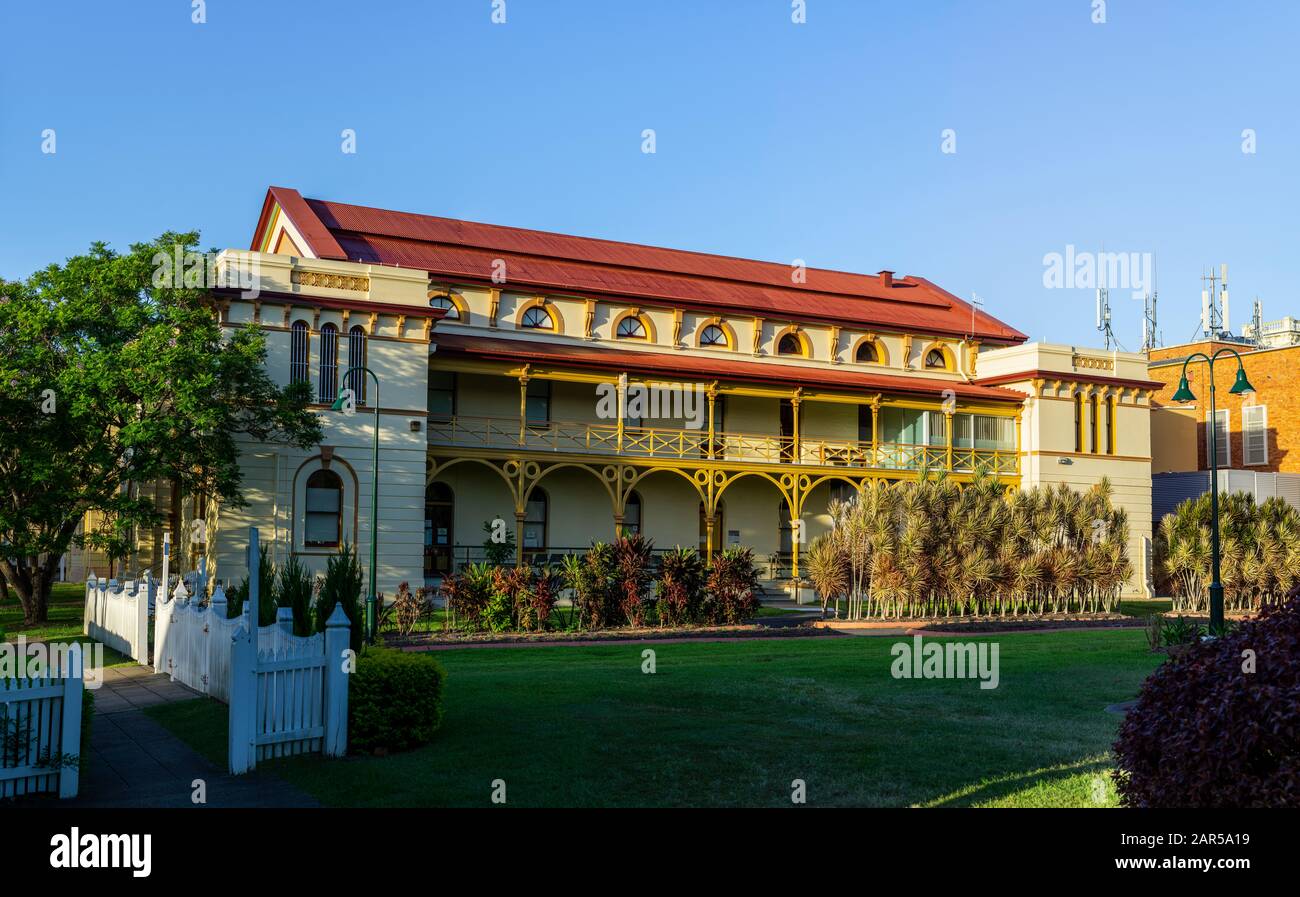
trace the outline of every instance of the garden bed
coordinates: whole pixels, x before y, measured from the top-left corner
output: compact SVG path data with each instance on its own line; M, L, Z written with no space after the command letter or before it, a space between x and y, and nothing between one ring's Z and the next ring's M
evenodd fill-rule
M807 637L814 636L834 636L835 632L806 625L775 628L748 623L736 625L683 627L625 627L586 631L496 632L448 632L433 634L413 634L407 637L390 636L385 639L385 644L406 649L548 643L569 645L629 641L664 641Z

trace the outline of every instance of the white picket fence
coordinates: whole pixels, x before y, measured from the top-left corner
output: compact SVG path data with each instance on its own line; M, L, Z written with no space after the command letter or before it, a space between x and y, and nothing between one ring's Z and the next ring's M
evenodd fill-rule
M0 798L46 792L57 793L61 798L76 797L79 784L79 767L74 755L79 755L82 721L83 669L80 645L72 645L63 656L65 662L60 670L50 669L40 676L0 680L0 780Z
M229 705L229 765L235 775L254 769L258 760L318 751L332 757L346 754L347 700L347 656L350 622L338 605L326 623L326 632L306 637L294 636L292 610L280 607L275 625L257 627L258 583L254 575L241 616L227 619L228 598L219 584L206 606L191 598L183 582L179 582L170 596L159 596L155 610L154 670ZM258 570L258 545L256 529L250 531L249 570Z
M83 633L101 642L107 646L145 665L149 663L149 616L155 588L155 582L146 574L144 581L128 580L123 586L115 579L110 580L89 578L86 583L86 594L83 615Z

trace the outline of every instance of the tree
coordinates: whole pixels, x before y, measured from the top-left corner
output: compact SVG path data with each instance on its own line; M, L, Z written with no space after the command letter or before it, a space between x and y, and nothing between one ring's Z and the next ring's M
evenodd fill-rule
M0 571L19 596L28 625L46 621L49 588L61 557L71 545L100 548L115 556L124 556L133 528L157 526L163 516L138 485L168 478L186 494L203 495L230 506L242 505L237 443L241 440L283 442L305 448L319 443L322 427L310 408L311 387L304 382L278 388L265 373L265 337L252 325L223 333L206 279L187 269L184 285L155 276L163 258L193 258L198 233L165 233L155 241L134 245L122 255L97 242L86 253L52 265L21 282L0 281L0 542ZM102 513L106 525L78 534L78 524L92 511Z

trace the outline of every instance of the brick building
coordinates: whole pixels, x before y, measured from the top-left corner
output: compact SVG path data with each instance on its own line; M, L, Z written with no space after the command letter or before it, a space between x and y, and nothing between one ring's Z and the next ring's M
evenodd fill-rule
M1248 377L1256 392L1236 396L1228 392L1235 381L1238 366L1230 355L1221 356L1215 367L1216 408L1220 433L1217 452L1220 469L1237 469L1263 473L1300 473L1300 404L1294 400L1294 390L1300 377L1300 346L1258 349L1251 345L1220 341L1204 341L1155 349L1150 352L1149 377L1167 385L1155 393L1152 404L1152 473L1208 470L1209 366L1200 358L1187 365L1188 383L1197 400L1181 405L1172 401L1186 358L1199 351L1210 355L1226 346L1239 352Z

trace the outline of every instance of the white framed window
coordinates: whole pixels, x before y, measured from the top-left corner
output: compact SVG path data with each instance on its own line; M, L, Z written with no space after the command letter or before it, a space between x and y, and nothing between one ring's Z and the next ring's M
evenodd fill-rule
M1231 466L1230 442L1229 438L1230 426L1230 412L1226 410L1216 411L1213 429L1215 441L1214 447L1217 468L1226 468ZM1211 430L1209 416L1207 412L1206 442L1206 462L1209 463L1210 445L1208 441Z
M1268 465L1267 424L1267 405L1247 405L1242 407L1243 448L1243 464L1248 465Z

